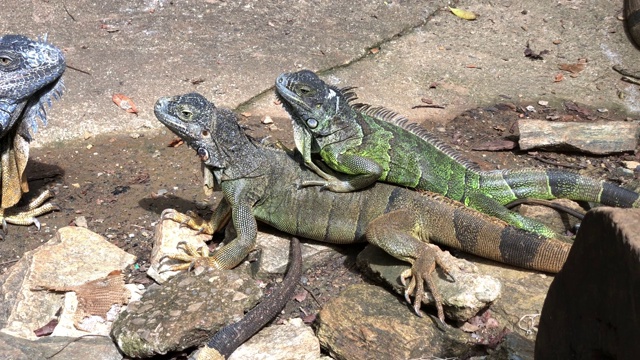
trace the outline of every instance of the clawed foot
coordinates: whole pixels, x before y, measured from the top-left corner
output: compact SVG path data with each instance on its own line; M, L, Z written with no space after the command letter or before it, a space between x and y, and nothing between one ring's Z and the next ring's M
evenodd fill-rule
M7 230L7 223L26 226L35 225L38 230L42 227L36 217L52 211L56 211L60 210L59 206L53 203L44 203L55 195L50 190L46 190L30 202L27 206L18 208L13 207L6 209L0 209L1 229L2 235L6 234Z
M427 288L433 296L439 319L444 323L445 319L442 304L442 297L437 288L432 278L432 274L437 266L441 267L449 276L453 277L449 268L440 258L442 251L436 246L428 243L424 252L416 259L411 268L402 272L400 279L405 289L404 295L407 302L412 303L410 297L414 295L413 309L418 316L422 317L423 315L420 309L424 295L424 283L427 283Z
M184 241L177 244L178 249L184 251L181 253L171 254L163 256L160 260L161 263L166 258L183 262L182 263L169 266L160 272L171 271L183 271L185 270L190 271L195 268L200 267L208 268L212 267L210 263L210 255L208 247L204 246L200 248L197 248L190 244Z
M183 226L189 227L191 229L198 231L198 234L203 234L213 235L214 231L211 224L193 212L189 211L185 214L179 212L173 209L165 209L161 214L161 220L171 220L179 223Z

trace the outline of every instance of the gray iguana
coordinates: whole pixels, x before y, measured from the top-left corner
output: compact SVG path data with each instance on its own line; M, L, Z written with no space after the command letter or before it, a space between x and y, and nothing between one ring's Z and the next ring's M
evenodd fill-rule
M557 169L543 169L527 168L508 170L482 171L478 165L466 159L452 148L415 124L407 123L407 119L385 108L352 103L357 97L351 88L339 89L327 84L310 70L281 74L276 81L277 95L292 119L295 144L306 164L324 179L302 182L301 186L316 186L336 192L349 192L365 188L379 180L416 189L439 193L482 212L499 218L514 226L550 237L557 236L547 226L507 209L504 205L521 198L547 199L562 198L595 202L618 207L639 207L640 203L639 194L609 183L582 176L576 173ZM315 164L311 156L318 153L324 163L339 174L329 174Z
M41 40L32 40L22 35L5 35L0 38L0 161L1 165L0 206L0 219L2 219L2 232L6 231L6 223L25 225L35 224L39 229L39 222L35 217L58 208L55 204L43 203L53 195L49 191L45 191L24 208L14 208L24 193L30 191L24 171L29 158L29 144L38 128L38 117L46 126L46 117L45 104L51 105L52 100L57 99L62 95L63 87L62 75L66 66L62 51L46 41L46 37Z
M572 245L515 228L502 221L478 212L439 194L416 191L384 183L377 183L361 191L345 193L321 191L316 187L297 189L295 180L316 181L322 179L314 172L309 170L293 153L262 145L246 135L238 123L235 114L229 110L217 108L200 94L192 93L184 95L159 99L155 106L155 115L160 121L192 147L212 173L223 194L223 198L209 221L168 210L163 211L163 218L177 221L208 234L218 231L231 220L237 235L209 257L204 250L202 254L191 248L176 258L187 262L199 262L212 268L226 269L236 267L256 245L257 220L290 234L329 243L344 244L368 241L395 257L411 264L410 270L402 274L402 280L411 279L405 289L405 297L415 296L414 309L418 314L424 291L425 281L435 298L439 318L444 319L440 296L431 279L431 273L440 262L440 250L431 244L445 245L497 261L525 268L551 272L559 272ZM177 268L189 268L188 263Z

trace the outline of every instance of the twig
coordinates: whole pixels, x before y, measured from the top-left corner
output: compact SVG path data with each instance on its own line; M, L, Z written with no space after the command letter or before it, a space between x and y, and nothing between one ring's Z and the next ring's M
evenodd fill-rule
M66 4L63 0L63 7L65 11L73 21L78 21L75 18L70 12L66 6Z
M411 110L412 109L421 108L434 108L445 109L445 107L444 105L430 104L425 104L423 105L418 105L412 106Z
M69 65L67 65L67 68L83 73L90 76L93 75L87 71L83 70L80 69Z
M13 263L19 261L19 259L13 259L15 260L11 260L1 263L0 262L0 266L9 265L7 264Z

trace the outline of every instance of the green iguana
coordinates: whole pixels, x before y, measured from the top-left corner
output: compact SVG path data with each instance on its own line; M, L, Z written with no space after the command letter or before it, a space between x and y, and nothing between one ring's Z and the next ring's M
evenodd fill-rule
M547 199L562 198L595 202L618 207L640 207L639 194L608 183L563 170L526 168L514 170L483 171L476 165L417 125L407 123L407 119L385 108L352 103L357 98L351 88L339 89L328 85L310 70L303 71L281 74L276 81L276 93L292 119L295 144L304 158L305 164L321 176L323 180L303 181L301 187L316 186L336 192L349 192L365 188L379 180L419 190L432 191L461 202L470 207L503 220L514 226L550 237L557 236L547 226L507 209L504 205L521 198ZM341 174L340 178L326 173L315 164L311 158L313 153L318 153L327 166Z
M502 221L478 212L439 194L415 191L384 183L377 183L361 191L345 193L321 191L316 187L297 189L295 180L318 181L322 179L314 172L309 170L293 153L261 145L246 135L238 123L235 114L229 110L217 108L200 94L193 93L184 95L159 99L155 106L155 115L160 121L192 147L212 173L223 194L223 198L209 221L168 210L163 213L163 218L171 219L208 234L221 230L231 219L237 235L209 257L205 250L201 255L194 249L187 248L187 253L175 258L187 262L198 262L210 267L222 269L234 268L256 246L257 220L290 234L329 243L344 244L368 241L395 257L411 264L411 268L400 277L404 280L411 279L405 287L405 297L414 296L413 308L419 314L425 283L434 296L439 319L444 320L440 296L431 279L431 274L440 260L440 250L432 244L440 244L515 266L555 273L563 266L571 246L567 243L515 228Z
M48 43L45 38L41 40L33 40L20 35L5 35L0 37L0 188L0 220L2 227L2 232L6 232L6 223L25 225L35 224L39 228L39 222L35 217L58 208L55 204L43 203L53 194L46 190L24 208L14 207L29 189L24 171L29 158L29 143L37 129L39 119L46 125L45 103L51 105L52 99L58 99L62 94L63 88L62 75L66 68L64 56L60 49Z

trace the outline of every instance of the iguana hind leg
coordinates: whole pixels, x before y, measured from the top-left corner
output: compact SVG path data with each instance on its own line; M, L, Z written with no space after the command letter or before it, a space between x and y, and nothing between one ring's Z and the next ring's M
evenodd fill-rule
M413 309L418 316L422 316L420 308L424 294L424 282L433 296L439 319L444 322L444 315L441 295L432 279L436 266L440 266L445 272L451 276L451 272L440 258L442 251L436 246L420 240L422 234L428 233L428 229L423 229L419 219L415 212L408 210L397 210L380 216L369 223L365 234L367 241L379 247L396 258L411 263L411 268L406 270L400 275L400 279L405 288L405 299L411 304L410 296L414 296ZM407 284L407 278L411 278Z
M510 210L496 200L478 191L469 191L462 201L465 205L488 215L493 216L517 228L536 233L549 238L556 238L560 237L557 233L546 225L533 219L524 216L516 212Z

